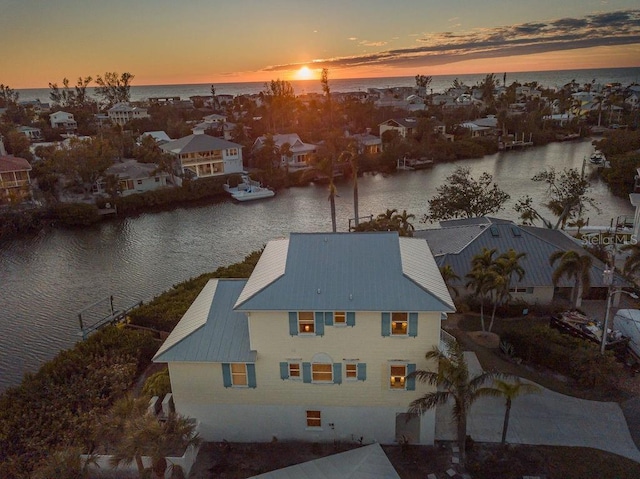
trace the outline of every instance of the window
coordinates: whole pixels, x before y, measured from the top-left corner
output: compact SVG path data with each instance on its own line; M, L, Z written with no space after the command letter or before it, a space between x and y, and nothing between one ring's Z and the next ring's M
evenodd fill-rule
M137 184L140 185L142 185L142 180L137 180Z
M357 380L357 363L347 363L345 366L345 378L348 380Z
M391 318L391 335L407 335L408 329L408 314L405 312L393 312Z
M155 181L156 183L160 182L160 178L159 177L155 177Z
M225 388L236 388L234 387L242 388L244 387L253 388L257 387L256 379L255 364L251 363L222 363L222 368L223 384Z
M321 428L321 411L313 410L306 410L306 424L308 428Z
M313 312L298 312L298 331L304 334L306 333L311 334L315 333L315 329L314 314Z
M311 367L312 373L312 382L326 382L333 383L333 363L312 363Z
M346 325L347 320L346 319L346 313L344 312L334 312L334 324L337 325Z
M231 381L233 386L248 386L246 365L242 363L231 363Z
M406 365L391 365L390 370L390 389L400 389L404 390L405 388L406 378L405 380L407 374Z
M289 363L288 366L288 372L289 378L298 379L300 379L301 375L301 370L300 363L296 362L297 363Z

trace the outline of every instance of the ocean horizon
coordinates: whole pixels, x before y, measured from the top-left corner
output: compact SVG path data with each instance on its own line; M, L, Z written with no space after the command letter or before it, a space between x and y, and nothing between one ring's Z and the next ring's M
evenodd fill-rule
M506 74L506 84L509 85L514 82L526 83L535 81L544 88L558 88L573 80L580 84L591 83L602 85L617 82L625 86L640 82L640 67L633 67L569 70L557 70L526 72L493 72L501 84ZM211 94L211 85L215 87L216 94L238 95L245 94L257 94L265 90L265 85L269 82L235 82L227 83L176 84L172 85L131 85L131 101L141 101L156 97L179 97L185 100L192 96L206 96ZM366 91L371 88L415 87L415 76L392 77L340 79L328 80L332 92L349 92ZM460 75L434 75L430 87L433 93L440 93L451 87L455 79L469 86L473 86L481 82L488 73ZM19 101L35 101L50 102L50 88L36 88L34 89L14 89L19 95ZM297 96L308 93L322 93L322 86L319 80L289 80ZM93 96L95 88L90 86L87 91Z

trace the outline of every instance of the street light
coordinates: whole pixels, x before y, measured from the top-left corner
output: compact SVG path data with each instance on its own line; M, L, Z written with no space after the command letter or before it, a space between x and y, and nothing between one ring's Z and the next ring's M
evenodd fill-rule
M603 282L607 287L607 302L601 342L601 354L604 355L607 341L608 327L611 305L611 299L614 294L624 293L635 299L639 298L634 292L625 291L622 287L616 288L612 288L614 277L614 268L607 265L606 269L603 272Z

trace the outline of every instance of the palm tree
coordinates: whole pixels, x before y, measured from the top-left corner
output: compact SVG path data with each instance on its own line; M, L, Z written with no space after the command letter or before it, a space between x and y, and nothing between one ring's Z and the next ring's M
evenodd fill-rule
M473 288L475 296L480 299L481 326L483 332L485 331L484 312L484 302L490 290L492 279L491 267L494 262L493 254L498 250L483 248L482 252L476 255L472 259L472 270L465 276L468 280L465 286Z
M629 252L630 255L625 259L624 268L624 272L629 275L634 275L640 272L640 245L636 244L628 244L621 247L621 251Z
M504 418L501 444L505 445L508 428L511 407L514 399L521 395L540 392L540 388L533 384L520 382L520 378L517 378L514 383L512 383L499 379L494 379L493 383L494 387L498 392L495 396L504 397L506 400L505 418Z
M576 308L580 307L583 293L589 290L590 286L590 272L592 265L592 259L588 254L582 255L574 250L560 251L552 253L549 259L552 267L559 261L558 267L552 272L552 280L555 287L563 276L574 280L574 287L572 293L572 302Z
M511 249L500 255L493 263L490 267L490 271L488 289L493 292L494 298L494 305L488 331L491 332L495 317L497 307L505 302L510 296L509 290L511 285L514 274L518 276L518 282L522 280L526 272L519 263L520 259L526 256L526 253L517 253L515 250Z
M416 370L408 376L415 377L418 381L437 387L437 390L427 393L409 404L408 412L414 414L423 414L428 410L446 404L449 400L453 400L452 416L457 426L457 437L460 450L461 459L464 463L466 454L467 418L470 408L474 401L481 397L497 395L496 389L489 387L482 387L486 382L500 376L496 373L485 372L470 378L467 362L464 357L464 353L456 340L445 339L446 349L441 349L436 346L425 354L426 359L437 361L438 371Z
M152 464L151 468L156 478L160 479L164 477L167 465L166 457L173 454L182 452L190 446L197 446L201 441L196 431L196 424L189 419L171 412L163 423L153 415L145 412L139 413L142 407L146 403L145 399L139 400L128 399L115 409L122 408L114 414L119 415L125 414L117 424L121 433L119 440L115 443L111 461L111 465L130 464L135 461L137 465L139 476L144 478L145 470L142 460L142 456L150 456Z
M460 296L457 288L450 283L453 281L460 280L460 278L455 272L453 268L449 265L445 265L440 268L440 272L442 277L450 292L453 292L456 297Z
M404 209L402 213L398 213L392 218L399 223L399 232L401 236L413 236L414 227L410 220L416 219L414 214L409 214Z
M358 185L359 157L357 145L354 141L351 141L346 150L342 152L338 161L341 162L348 162L350 167L353 181L353 193L354 215L354 222L356 229L359 224L359 208Z

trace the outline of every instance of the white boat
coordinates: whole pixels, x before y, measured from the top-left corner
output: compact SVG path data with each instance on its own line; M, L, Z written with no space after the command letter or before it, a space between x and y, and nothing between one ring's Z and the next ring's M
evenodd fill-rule
M236 187L231 187L228 183L224 185L224 190L231 194L232 198L238 201L247 201L272 197L276 194L271 188L264 187L257 181L253 180L252 181L248 175L241 175L242 180Z
M589 159L590 163L594 164L595 165L602 166L604 165L606 161L606 157L605 156L602 152L598 151L596 151L591 155Z

